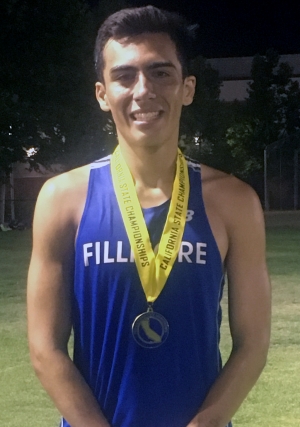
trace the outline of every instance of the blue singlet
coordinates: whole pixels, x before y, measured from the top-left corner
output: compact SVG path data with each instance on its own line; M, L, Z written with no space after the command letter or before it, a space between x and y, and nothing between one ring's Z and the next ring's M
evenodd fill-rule
M86 203L76 242L73 312L74 342L74 362L90 387L111 427L185 427L196 414L220 371L221 365L219 346L221 315L220 303L223 287L223 269L220 255L205 212L201 191L201 165L188 160L190 191L186 224L179 254L164 288L153 306L155 312L162 314L169 322L169 337L160 347L151 349L140 347L132 337L132 324L136 317L147 310L146 298L132 257L129 243L113 188L110 167L110 156L92 164ZM168 201L160 206L143 210L153 247L159 242L169 206ZM70 427L66 421L62 420L62 427Z

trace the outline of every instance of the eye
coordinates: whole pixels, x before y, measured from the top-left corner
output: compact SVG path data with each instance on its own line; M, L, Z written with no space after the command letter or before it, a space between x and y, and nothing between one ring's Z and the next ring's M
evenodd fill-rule
M114 80L122 84L127 84L131 82L135 79L135 73L125 71L127 72L123 72L114 76Z
M118 80L129 81L127 80L132 80L134 77L132 73L123 73L125 74L121 74L118 78Z
M153 70L153 77L160 78L166 78L170 76L171 75L167 72L163 70Z

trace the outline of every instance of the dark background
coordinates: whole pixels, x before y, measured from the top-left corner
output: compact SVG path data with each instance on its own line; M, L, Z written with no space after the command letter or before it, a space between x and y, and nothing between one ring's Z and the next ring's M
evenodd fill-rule
M207 1L200 0L168 1L157 0L151 1L131 0L131 6L141 6L149 4L172 11L181 12L191 23L199 23L198 49L200 54L207 58L218 57L251 56L257 53L264 54L268 48L273 48L280 54L291 54L300 52L300 5L299 0L275 1L262 0L234 1L215 0ZM87 0L90 5L96 7L103 0Z

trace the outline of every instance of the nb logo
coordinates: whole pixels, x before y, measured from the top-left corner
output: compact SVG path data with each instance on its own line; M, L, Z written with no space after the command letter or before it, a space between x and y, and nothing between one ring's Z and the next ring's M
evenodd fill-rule
M186 221L187 222L191 221L193 218L195 212L192 210L187 210Z

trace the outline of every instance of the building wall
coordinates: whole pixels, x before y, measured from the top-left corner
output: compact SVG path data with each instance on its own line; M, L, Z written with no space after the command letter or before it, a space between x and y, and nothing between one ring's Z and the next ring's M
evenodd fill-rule
M23 222L30 227L32 224L34 209L38 194L44 183L50 178L62 172L62 168L61 165L54 165L52 171L47 170L41 166L40 168L40 172L33 171L29 171L29 165L25 163L16 163L13 167L12 178L11 183L6 184L5 213L5 222L10 222L13 218L13 209L14 209L15 220ZM13 185L13 195L11 192L11 185ZM13 200L13 207L11 203Z
M251 83L251 69L253 57L233 57L231 58L218 58L208 59L207 61L213 68L219 72L219 75L223 82L221 88L220 99L229 102L236 100L243 101L248 95L247 90L249 81ZM300 54L293 55L281 55L280 62L287 62L293 68L293 80L300 82Z

